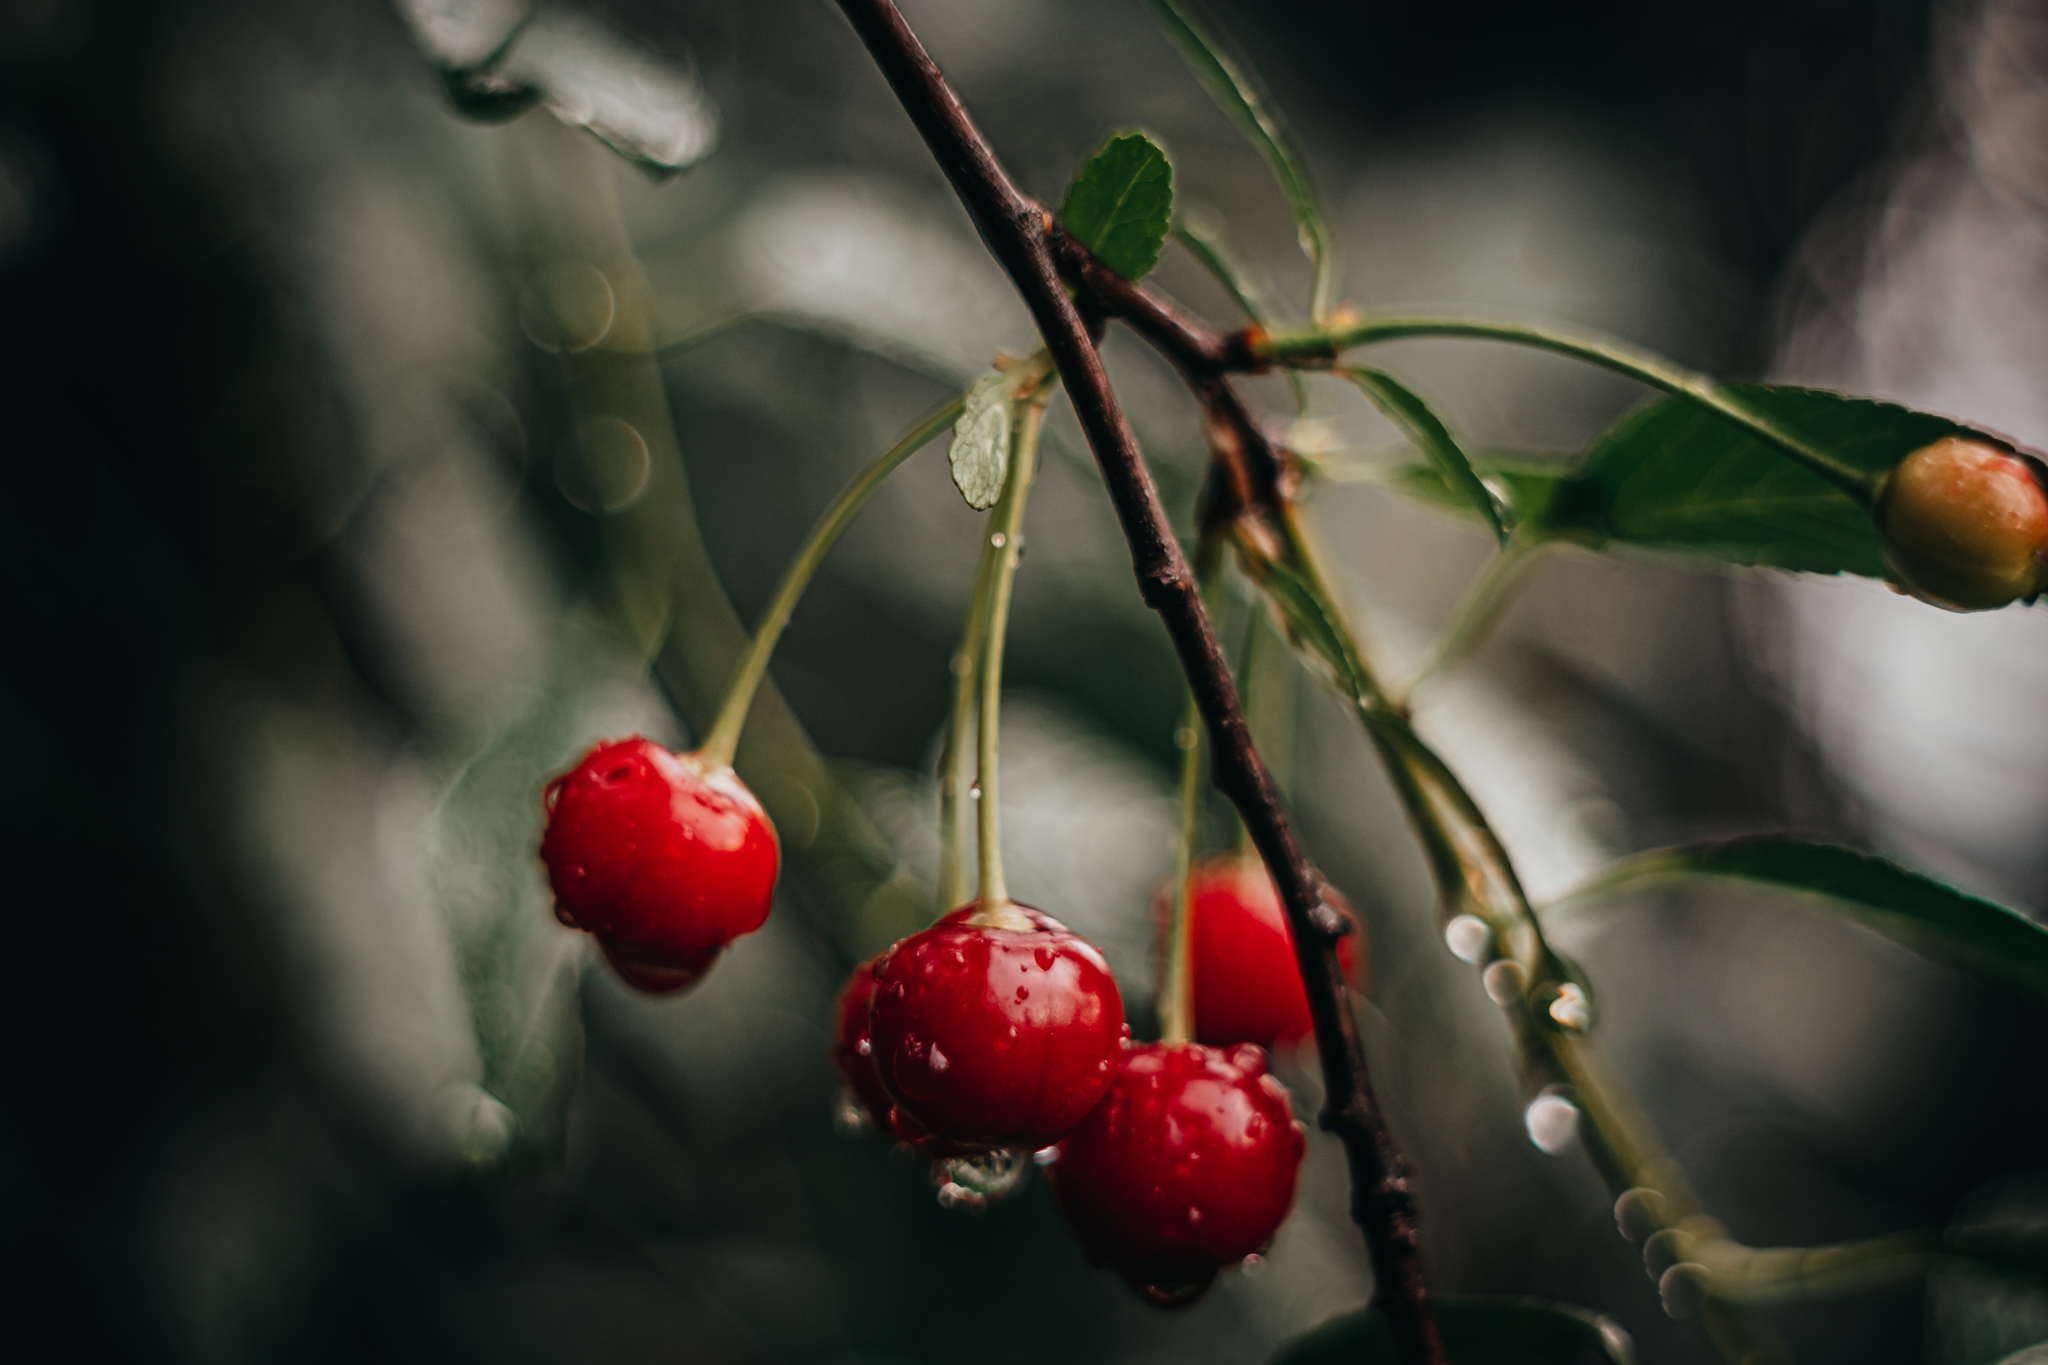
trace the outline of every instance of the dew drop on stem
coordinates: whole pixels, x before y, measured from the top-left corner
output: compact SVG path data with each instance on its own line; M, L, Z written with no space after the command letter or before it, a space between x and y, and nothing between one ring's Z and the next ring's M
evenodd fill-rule
M1494 962L1486 968L1481 977L1482 985L1487 995L1495 1004L1505 1007L1519 1002L1524 992L1525 974L1519 964L1503 960Z
M1492 934L1486 923L1475 915L1461 914L1451 919L1445 927L1444 934L1446 945L1454 956L1467 963L1476 964L1482 960L1491 942Z
M1568 1150L1575 1142L1579 1111L1570 1100L1559 1094L1543 1094L1532 1101L1525 1112L1525 1126L1532 1143L1547 1154L1558 1155Z

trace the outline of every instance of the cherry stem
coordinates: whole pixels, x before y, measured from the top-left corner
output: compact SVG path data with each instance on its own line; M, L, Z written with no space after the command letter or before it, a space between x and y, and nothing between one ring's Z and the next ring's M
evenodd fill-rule
M1207 765L1207 748L1195 699L1190 689L1174 737L1183 753L1179 794L1179 835L1165 977L1160 992L1161 1042L1178 1044L1194 1041L1194 1028L1191 905L1193 868L1201 825L1203 781Z
M942 911L965 904L969 895L967 843L975 825L969 802L962 799L971 782L976 749L967 742L973 720L987 619L989 585L998 551L991 538L995 520L993 512L985 521L972 592L958 646L950 661L953 684L944 748L939 762L941 844L937 891L938 908Z
M710 769L731 766L751 704L765 673L770 658L796 606L828 551L884 480L909 457L953 424L963 409L965 394L953 397L913 426L905 436L871 463L837 497L820 517L790 562L777 589L735 671L710 731L697 752L700 760Z
M1509 601L1513 591L1545 542L1539 537L1516 534L1487 563L1458 602L1425 662L1409 682L1391 693L1390 700L1397 708L1410 707L1418 693L1448 672L1480 644Z
M986 620L980 659L980 697L977 725L976 819L981 914L996 913L1010 906L1002 864L998 804L999 719L1005 641L1015 572L1022 556L1021 527L1033 473L1047 390L1039 390L1012 405L1016 431L1002 492L990 520L993 527L986 542L994 554L986 587Z

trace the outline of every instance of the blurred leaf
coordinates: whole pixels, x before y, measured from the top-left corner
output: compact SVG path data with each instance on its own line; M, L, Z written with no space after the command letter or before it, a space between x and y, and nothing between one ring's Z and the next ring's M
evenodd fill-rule
M964 408L954 426L948 457L953 480L970 507L984 511L997 501L1008 468L1012 427L1012 402L1017 382L1009 375L995 372L976 381L967 392Z
M1522 534L1540 533L1552 500L1568 485L1569 479L1555 460L1484 452L1472 468L1498 497ZM1468 497L1453 488L1436 465L1411 463L1376 467L1368 475L1353 475L1350 470L1330 469L1332 477L1363 477L1470 521L1482 522L1484 518Z
M1490 1361L1516 1365L1570 1365L1582 1361L1602 1361L1617 1365L1632 1365L1635 1358L1632 1340L1614 1320L1588 1310L1533 1298L1452 1297L1437 1298L1433 1304L1448 1356L1458 1365L1489 1365ZM1339 1315L1281 1347L1271 1365L1401 1365L1405 1359L1389 1321L1378 1308L1369 1308Z
M1179 0L1146 0L1164 31L1215 101L1255 145L1271 167L1290 205L1302 247L1312 264L1314 276L1311 315L1319 320L1326 313L1333 287L1334 248L1305 159L1271 99L1242 62L1229 53L1217 36L1195 18Z
M1365 367L1348 367L1342 373L1354 382L1380 411L1402 430L1440 473L1445 487L1456 493L1481 517L1501 544L1507 543L1513 512L1506 514L1492 490L1483 482L1450 431L1421 398L1385 372Z
M1347 697L1356 695L1357 683L1348 632L1311 580L1287 565L1268 562L1259 572L1259 584L1279 610L1290 638L1314 652L1329 666Z
M532 1150L559 1152L567 1103L581 1066L575 988L584 958L584 937L562 929L552 915L537 849L543 819L540 793L547 779L572 761L590 738L591 699L638 678L638 670L610 636L585 624L569 630L557 652L553 676L530 707L484 744L454 776L437 809L431 840L433 886L451 933L482 1065L479 1096L471 1096L468 1129L451 1135L477 1160L497 1155L481 1139L501 1104L512 1120L506 1138Z
M1879 577L1884 572L1878 536L1868 512L1825 479L1785 458L1761 440L1685 399L1667 396L1639 409L1598 439L1575 471L1570 494L1554 501L1547 531L1590 544L1613 541L1644 549L1709 557L1740 565ZM1882 473L1917 448L1962 428L1947 419L1880 402L1821 391L1745 385L1731 391L1738 400L1782 429L1858 469Z
M1141 132L1112 137L1070 184L1060 217L1068 232L1107 266L1129 280L1141 279L1156 263L1169 229L1172 212L1172 167L1164 152Z
M1711 844L1652 850L1619 861L1567 896L1561 904L1578 905L1662 881L1693 877L1731 878L1794 893L1823 897L1852 918L1910 947L2048 994L2048 929L2012 909L1967 894L1883 858L1846 848L1782 836L1758 836Z
M1225 289L1248 318L1262 326L1267 325L1274 315L1271 301L1264 287L1254 281L1247 267L1224 242L1220 220L1214 212L1204 207L1192 207L1173 227L1172 234ZM1290 368L1287 372L1290 378L1298 378L1298 373Z
M580 11L522 0L398 0L398 8L422 50L441 72L452 101L465 116L488 122L505 121L541 101L561 121L587 128L622 155L652 171L665 174L689 166L710 150L716 135L716 119L689 64L659 56Z

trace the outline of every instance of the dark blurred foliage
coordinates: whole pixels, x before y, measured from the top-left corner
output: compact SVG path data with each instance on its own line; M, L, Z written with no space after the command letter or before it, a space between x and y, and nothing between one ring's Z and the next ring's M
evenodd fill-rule
M465 276L496 387L458 416L509 487L528 594L564 622L610 610L606 529L558 494L553 455L575 426L574 397L553 358L521 342L516 314L529 265L517 224L493 219L495 148L543 129L460 129L395 16L379 4L17 0L0 12L0 440L4 626L0 702L11 949L0 1023L0 1298L18 1359L887 1361L1262 1358L1274 1335L1358 1295L1363 1261L1326 1162L1303 1191L1326 1215L1298 1260L1324 1277L1290 1300L1286 1262L1181 1317L1156 1316L1078 1259L1039 1187L979 1222L940 1211L918 1166L832 1134L821 1020L858 933L830 933L832 869L810 869L756 956L721 966L735 992L650 1009L593 971L579 987L586 1052L563 1155L473 1170L421 1139L331 1034L374 1052L386 996L339 987L325 954L404 958L417 940L352 857L394 754L441 786L506 719L486 647L475 683L436 681L434 629L461 630L464 616L393 618L374 567L404 471L376 456L379 331L350 309L409 281L405 233L426 223ZM1351 192L1343 166L1533 110L1683 186L1666 207L1711 264L1711 322L1679 331L1690 361L1760 369L1772 350L1767 293L1824 206L1890 154L1928 96L1931 15L1914 3L1367 6L1308 1L1216 7L1301 125L1335 204ZM1927 1006L1866 1046L1898 1049L1898 1085L1813 1102L1710 1009L1688 1016L1642 964L1694 936L1686 992L1709 997L1744 969L1709 920L1680 905L1603 952L1610 1012L1639 1022L1616 1050L1669 1131L1715 1135L1686 1151L1708 1196L1751 1241L1835 1238L1944 1221L1971 1189L2040 1158L2040 1088L1996 1054L2040 1013L1799 922L1750 922L1782 1028L1815 1025L1803 960L1839 967L1857 1009L1894 990ZM1622 1317L1655 1361L1705 1359L1696 1337L1663 1320L1581 1157L1552 1162L1522 1143L1495 1020L1415 1000L1473 984L1443 965L1413 871L1374 861L1401 834L1353 739L1300 761L1318 851L1374 920L1388 1039L1462 1045L1394 1064L1389 1088L1415 1154L1447 1287L1568 1296ZM1861 809L1747 662L1740 593L1659 567L1638 597L1597 576L1547 600L1558 648L1506 647L1494 665L1633 820L1637 840L1791 820L1862 834ZM744 617L764 600L787 546L872 438L943 391L926 375L812 332L750 324L664 363L710 563ZM676 183L623 190L637 245L655 255L787 170L886 167L950 228L960 221L838 16L822 3L618 4L617 24L668 53L694 52L725 129L709 164ZM921 769L938 719L971 526L916 545L938 606L871 568L822 578L775 669L784 696L823 754L888 771ZM1165 646L1137 606L1085 469L1069 459L1038 507L1082 527L1020 608L1015 679L1164 774L1176 688ZM1091 56L1087 7L1039 8L1075 36L960 71L962 92L1031 188L1049 197L1106 129L1200 106L1155 42L1133 90L1118 57ZM1904 1361L1922 1354L1921 1288L1783 1313L1803 1360ZM1206 198L1247 209L1247 235L1289 280L1284 228L1256 164L1212 129L1182 135ZM337 853L298 861L264 842L264 810L303 801ZM1184 508L1193 482L1186 413L1156 419L1166 487ZM321 273L322 228L364 233L353 276ZM909 4L943 62L967 8ZM1575 624L1662 678L1640 687L1570 635ZM1485 1102L1429 1115L1467 1066ZM680 665L665 691L696 722L706 701ZM453 561L422 559L420 592ZM1427 564L1471 562L1460 541Z

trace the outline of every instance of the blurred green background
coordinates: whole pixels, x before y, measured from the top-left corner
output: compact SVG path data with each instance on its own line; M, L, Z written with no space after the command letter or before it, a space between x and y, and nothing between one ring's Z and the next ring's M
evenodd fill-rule
M1082 1262L1039 1183L978 1219L940 1210L920 1164L835 1130L828 1008L847 966L927 916L936 836L931 767L978 528L930 450L890 482L836 552L797 615L740 760L781 827L789 862L775 917L680 1000L634 997L550 919L535 857L539 784L597 738L641 730L680 745L709 717L740 637L811 518L860 464L999 350L1031 346L1026 318L842 19L810 0L688 0L548 8L550 109L436 71L522 6L420 0L15 0L0 9L1 711L10 942L0 1041L0 1296L23 1359L859 1362L1254 1361L1371 1288L1334 1144L1316 1135L1297 1210L1259 1276L1231 1275L1196 1309L1160 1315ZM1293 116L1339 228L1346 299L1545 315L1615 331L1698 366L1898 397L2046 443L2048 12L2020 1L1398 6L1217 4L1213 8ZM1492 814L1539 896L1628 849L1788 825L1886 849L2016 904L2048 902L2048 614L1949 619L1864 584L1709 576L1666 563L1557 558L1541 566L1489 648L1420 718ZM1804 909L1668 892L1567 941L1600 990L1605 1043L1737 1238L1769 1245L2048 1213L2038 1008ZM1448 1292L1541 1293L1613 1313L1655 1362L1707 1360L1700 1338L1665 1318L1582 1153L1532 1147L1499 1013L1437 939L1427 876L1364 743L1306 682L1280 757L1307 839L1371 928L1369 1034L1385 1100L1417 1171L1434 1282ZM1012 888L1104 946L1142 1033L1150 1017L1149 887L1170 866L1176 676L1071 420L1056 403L1013 624L1003 795ZM1175 155L1180 202L1207 204L1284 298L1306 294L1283 200L1135 2L906 0L904 9L1025 188L1049 201L1109 132L1142 125ZM2042 1300L1951 1278L1771 1313L1802 1361L1979 1364L2048 1335ZM1488 548L1479 535L1361 486L1317 498L1367 639L1411 664ZM1479 445L1572 450L1640 394L1557 359L1417 342L1387 353ZM1107 355L1171 508L1186 519L1204 458L1191 404L1143 346L1112 332ZM652 177L575 124L665 130L686 174ZM1392 433L1334 392L1299 439L1372 448ZM1219 321L1228 300L1171 248L1158 282ZM1308 1113L1317 1083L1282 1063Z

